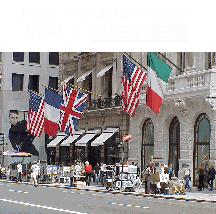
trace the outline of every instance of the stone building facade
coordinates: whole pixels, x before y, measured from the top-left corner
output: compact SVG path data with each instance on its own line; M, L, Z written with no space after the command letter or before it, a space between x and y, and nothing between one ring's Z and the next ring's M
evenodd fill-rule
M126 144L125 149L126 154L124 157L131 163L138 163L142 171L152 158L158 171L162 164L172 164L176 175L181 179L185 164L189 164L193 174L192 178L194 186L196 183L196 179L197 170L202 162L206 167L210 164L215 164L216 156L215 132L216 130L215 122L216 116L215 112L216 84L216 71L214 66L215 58L215 53L209 52L162 52L163 56L170 60L175 66L159 54L158 55L163 61L172 66L172 69L168 83L164 89L164 99L159 114L155 115L145 103L145 82L142 88L140 98L140 102L134 117L128 115L122 111L120 102L116 106L112 100L112 104L102 108L98 103L99 98L92 94L77 128L86 130L98 128L102 131L108 127L119 127L119 134L113 139L120 149L118 155L120 161L123 149L121 145L123 134L131 134L131 140ZM121 95L122 57L122 53L60 53L59 89L62 81L66 79L73 84L101 95L107 98L114 98ZM129 55L141 65L147 68L147 52L130 52ZM108 65L112 65L112 71L106 76L97 77L97 74ZM77 81L83 74L91 70L91 76L82 81ZM101 152L101 160L106 162L105 153ZM69 75L74 80L68 80ZM111 87L111 92L108 91Z

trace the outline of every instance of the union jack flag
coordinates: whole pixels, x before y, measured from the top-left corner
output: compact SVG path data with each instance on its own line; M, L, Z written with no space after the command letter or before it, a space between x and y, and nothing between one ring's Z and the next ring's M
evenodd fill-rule
M123 88L122 97L122 109L126 112L134 116L136 109L139 103L139 96L141 88L141 87L143 84L147 74L141 70L141 69L136 66L124 55L123 56L123 69L122 84Z
M60 130L65 133L72 136L74 131L75 131L76 127L83 112L84 106L87 99L88 95L77 91L78 90L73 89L68 86L64 84L63 87L63 104L61 104L60 124Z
M28 130L32 135L40 137L42 131L44 126L44 98L39 95L35 93L30 92L29 106L28 113L28 117L27 128Z

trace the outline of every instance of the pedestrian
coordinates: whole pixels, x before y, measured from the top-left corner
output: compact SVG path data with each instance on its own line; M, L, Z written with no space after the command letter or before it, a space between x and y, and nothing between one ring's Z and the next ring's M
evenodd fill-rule
M80 175L81 171L81 165L80 167L79 162L77 162L75 166L75 171L76 175Z
M39 174L39 167L36 161L34 161L34 163L31 167L31 172L32 170L31 176L33 180L33 184L36 188L38 184L37 182L37 178Z
M7 180L10 180L11 172L10 165L8 165L7 172Z
M98 186L99 175L99 172L100 168L98 162L94 167L95 181L95 182Z
M139 177L140 173L140 169L138 164L137 162L135 166L137 167L137 177Z
M17 182L21 182L22 170L22 164L19 162L18 161L17 167L17 171L18 177L17 178Z
M213 183L215 178L215 174L216 172L213 165L211 164L209 169L208 172L208 178L211 192L213 189Z
M204 190L204 181L205 169L203 164L201 164L198 171L199 181L199 190L197 191L201 191Z
M186 167L183 172L183 177L186 183L185 186L185 191L187 187L190 193L191 190L189 182L191 177L191 172L189 166L189 164L186 164Z
M86 185L89 186L90 186L90 184L92 173L92 167L87 160L85 163L85 169L86 181Z
M102 187L104 187L104 181L103 183L104 176L104 172L105 170L104 165L105 164L101 163L100 168L100 179Z
M151 169L149 164L146 169L145 168L143 172L143 176L145 179L145 194L149 194L150 192L150 181Z
M169 178L171 181L171 177L172 178L174 174L172 164L169 164Z
M0 163L0 179L2 179L2 165Z

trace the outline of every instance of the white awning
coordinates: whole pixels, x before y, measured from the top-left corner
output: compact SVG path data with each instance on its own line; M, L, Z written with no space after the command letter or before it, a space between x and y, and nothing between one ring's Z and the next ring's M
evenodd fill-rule
M72 75L68 77L63 81L61 83L62 86L64 83L69 83L67 82L74 78L74 75Z
M57 144L62 140L68 136L66 135L58 135L54 138L55 139L51 141L47 146L48 147L56 147Z
M96 136L96 135L101 133L101 130L99 129L95 129L97 130L91 130L87 131L86 135L85 135L79 140L75 143L75 146L86 146L86 144Z
M113 65L109 65L102 69L97 75L97 77L104 76L107 71L114 65L112 64Z
M70 136L59 145L61 146L70 146L70 144L74 142L76 140L83 134L85 133L85 130L78 130L80 131L75 131L73 132L73 136Z
M91 146L99 146L104 145L105 142L110 138L117 132L119 132L119 129L117 128L106 128L108 129L104 130L102 134L94 140L91 144Z
M77 82L84 81L89 74L93 72L91 71L93 70L89 71L85 73L80 77L77 79Z

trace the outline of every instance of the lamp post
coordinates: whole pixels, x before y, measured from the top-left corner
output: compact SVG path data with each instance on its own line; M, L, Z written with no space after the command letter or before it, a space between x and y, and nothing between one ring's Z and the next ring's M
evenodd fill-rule
M124 137L123 135L122 149L122 167L121 180L121 189L122 187L123 173L123 167L124 153L124 143L125 139L126 141L130 140L130 135L125 135Z
M3 152L4 154L4 133L0 133L0 142L2 142L0 145L3 145L2 154L2 165L4 165L4 157Z

